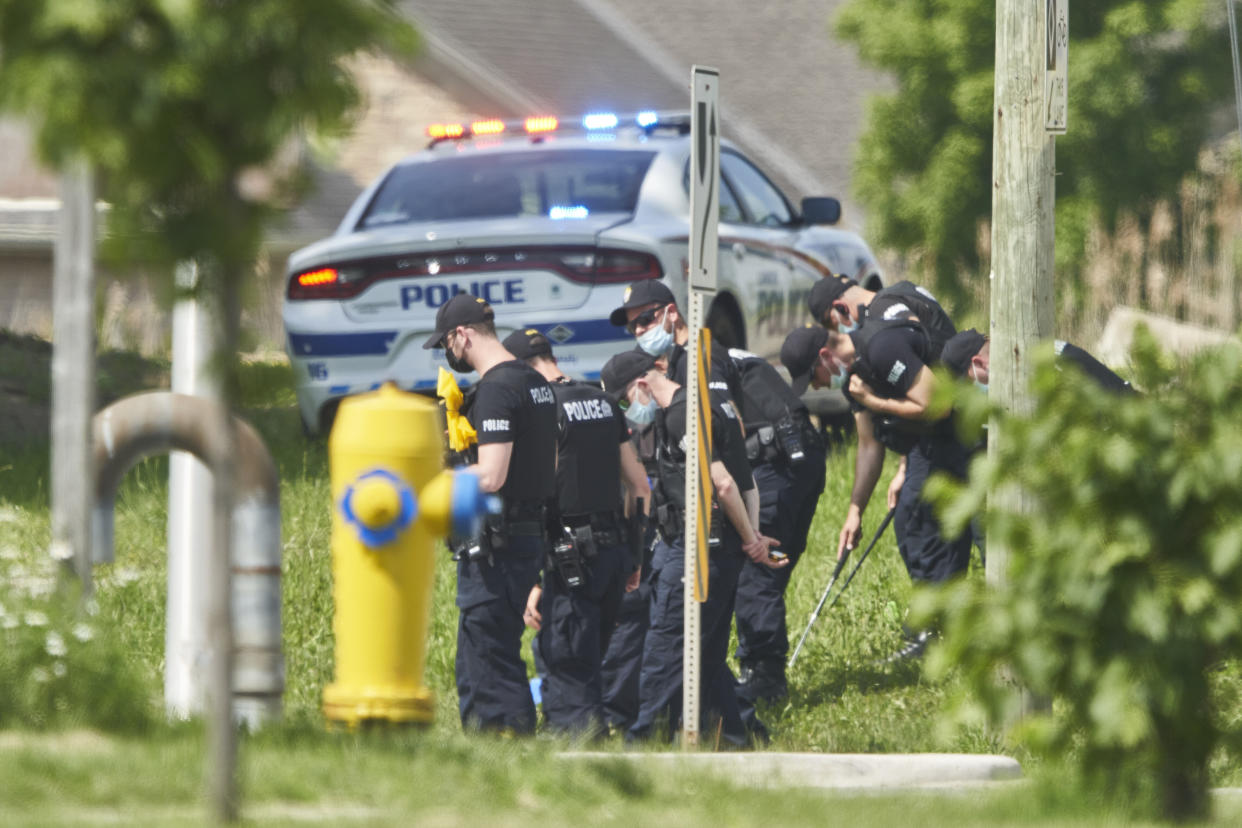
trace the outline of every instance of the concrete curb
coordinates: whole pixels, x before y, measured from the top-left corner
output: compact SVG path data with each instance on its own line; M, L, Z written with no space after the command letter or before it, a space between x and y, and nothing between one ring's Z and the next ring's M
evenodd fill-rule
M754 787L791 787L857 789L886 789L952 787L1022 779L1020 763L1010 757L966 754L839 754L744 752L728 753L646 753L564 752L557 757L569 760L612 760L633 762L656 772L667 768L692 769L728 778L739 784Z

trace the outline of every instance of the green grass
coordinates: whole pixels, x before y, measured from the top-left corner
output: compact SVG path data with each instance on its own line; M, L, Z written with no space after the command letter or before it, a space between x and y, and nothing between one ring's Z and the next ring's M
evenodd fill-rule
M1058 784L1056 771L980 732L948 732L938 725L944 703L958 685L927 683L916 667L881 669L875 663L897 647L910 586L890 532L881 539L840 604L818 621L791 676L788 702L761 711L774 736L770 750L842 752L1006 752L1020 759L1036 782L966 795L908 793L856 796L810 791L770 791L735 788L722 780L646 770L615 762L566 764L552 755L570 743L547 737L514 741L460 733L452 669L456 620L453 567L446 552L438 550L426 680L437 695L436 722L425 732L329 734L320 712L322 690L333 678L330 509L326 445L303 438L286 365L255 364L244 367L241 385L246 417L257 428L277 461L282 481L283 601L287 679L285 722L243 740L241 773L245 814L266 825L316 818L333 823L406 824L415 820L457 825L502 818L506 824L683 823L694 825L807 824L832 820L871 825L905 825L914 811L925 825L1127 825L1126 818ZM40 733L0 730L0 811L6 823L47 824L101 820L121 814L129 825L196 823L202 815L204 745L198 727L192 723L105 736L73 729ZM158 705L163 670L167 459L155 457L128 473L116 506L116 563L97 568L98 626L114 638ZM6 582L43 570L48 536L46 438L22 441L0 440L0 603ZM791 641L799 636L832 571L836 535L848 496L853 458L844 452L831 458L824 498L788 596ZM115 395L134 390L162 367L135 363L110 378ZM882 517L890 463L863 526L868 542ZM1222 758L1215 768L1215 784L1239 784L1238 762ZM1237 699L1242 677L1234 664L1222 672L1223 698ZM1240 803L1228 798L1216 804L1220 824L1242 821Z

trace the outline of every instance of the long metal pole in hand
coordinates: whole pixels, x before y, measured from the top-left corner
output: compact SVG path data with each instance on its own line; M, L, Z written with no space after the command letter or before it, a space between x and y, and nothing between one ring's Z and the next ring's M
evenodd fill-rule
M701 665L700 603L708 599L708 533L712 491L709 470L711 454L710 404L707 392L707 363L704 358L703 335L704 304L716 287L718 224L719 141L717 115L719 71L708 67L693 66L692 71L691 162L689 280L690 327L686 424L685 543L683 685L683 748L691 749L698 744Z
M845 555L838 561L827 587L824 591L803 633L796 646L788 664L789 669L793 667L801 649L823 606L849 557L848 548ZM870 552L884 532L895 514L895 507L887 513L871 542L861 556L851 572L841 590L834 599L829 609L837 603Z

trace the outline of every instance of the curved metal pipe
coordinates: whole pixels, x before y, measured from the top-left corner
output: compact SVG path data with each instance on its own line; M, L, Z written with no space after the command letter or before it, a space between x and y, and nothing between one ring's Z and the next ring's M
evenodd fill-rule
M250 425L234 416L235 436L231 579L234 634L234 667L233 690L235 715L252 725L279 714L284 686L284 669L281 639L281 563L279 483L276 467L260 437ZM177 450L192 454L214 470L221 453L213 441L213 423L220 421L220 404L212 400L167 392L148 392L124 398L96 414L93 421L97 500L92 522L94 564L114 560L114 505L121 478L134 464L145 457Z

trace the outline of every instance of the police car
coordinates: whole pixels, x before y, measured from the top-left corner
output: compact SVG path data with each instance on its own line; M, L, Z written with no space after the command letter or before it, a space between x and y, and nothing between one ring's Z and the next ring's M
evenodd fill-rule
M341 399L391 380L408 389L432 391L444 354L419 347L433 329L436 309L457 292L470 292L492 304L499 337L519 328L536 328L553 342L563 371L579 379L596 380L603 362L634 340L607 319L629 283L642 279L664 279L684 308L688 275L690 116L645 111L631 115L595 113L571 123L552 117L432 125L429 148L394 165L356 199L334 234L290 256L283 318L302 419L310 433L326 430ZM775 362L787 331L810 321L805 299L814 281L831 272L848 274L872 289L883 284L874 255L858 235L828 226L838 220L841 206L834 198L804 198L800 211L732 144L721 142L718 290L708 309L708 324L725 345L749 350Z

